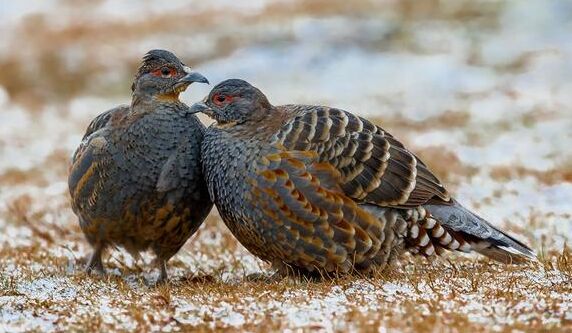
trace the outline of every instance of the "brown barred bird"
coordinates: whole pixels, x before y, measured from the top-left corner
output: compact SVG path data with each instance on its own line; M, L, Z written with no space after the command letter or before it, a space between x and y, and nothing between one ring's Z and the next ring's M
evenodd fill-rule
M121 246L137 257L139 252L150 248L156 255L160 273L159 281L165 281L167 277L166 262L175 254L202 223L212 206L200 165L200 145L204 135L205 128L187 106L178 100L178 95L194 82L209 83L200 73L192 72L173 53L163 50L152 50L145 55L132 85L132 105L119 106L101 114L92 121L73 157L68 181L72 202L72 208L79 218L81 228L94 251L85 271L103 273L102 252L109 246Z
M321 276L340 273L367 272L382 269L405 250L429 257L450 250L469 252L473 250L504 263L518 263L534 257L533 251L526 245L493 226L456 202L423 162L386 131L364 119L342 110L321 106L292 105L272 106L261 91L243 80L231 79L218 84L204 101L191 106L192 112L203 112L216 121L206 132L202 147L202 159L209 192L228 228L250 252L273 265L279 274L291 272Z

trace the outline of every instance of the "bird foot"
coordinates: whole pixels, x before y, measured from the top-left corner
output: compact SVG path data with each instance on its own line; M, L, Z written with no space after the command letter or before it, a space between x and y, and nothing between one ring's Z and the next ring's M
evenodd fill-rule
M157 280L149 282L147 284L149 287L156 288L163 286L165 286L169 284L170 280L169 278L161 278L160 276Z
M170 280L167 274L160 274L160 275L158 278L152 285L156 287L169 284Z
M167 271L166 260L164 260L157 258L155 263L158 267L160 271L160 273L158 279L153 283L151 283L151 286L157 287L168 284L170 279L169 278Z
M85 273L91 276L95 276L102 277L106 275L106 273L102 266L93 266L88 264L84 269Z
M280 272L276 272L270 275L268 275L262 272L257 272L259 273L253 273L246 276L245 280L249 282L273 283L279 282L283 280L285 276Z
M105 276L106 275L101 258L101 250L96 250L91 256L89 261L84 270L86 274L91 275L101 276Z

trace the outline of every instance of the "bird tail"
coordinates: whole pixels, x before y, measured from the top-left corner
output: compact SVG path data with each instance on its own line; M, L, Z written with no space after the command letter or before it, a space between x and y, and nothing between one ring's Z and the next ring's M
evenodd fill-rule
M465 247L458 249L462 251L473 250L481 254L503 263L522 263L532 260L536 260L536 253L525 244L492 225L482 218L464 207L455 200L452 205L425 205L424 207L430 214L434 218L439 221L440 225L456 238L469 244L470 248Z

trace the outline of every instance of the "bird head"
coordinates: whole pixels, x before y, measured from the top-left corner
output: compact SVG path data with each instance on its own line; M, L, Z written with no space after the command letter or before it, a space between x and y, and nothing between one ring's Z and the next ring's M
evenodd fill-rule
M201 112L216 120L219 126L230 127L240 124L261 121L271 112L272 106L266 97L261 91L244 80L236 79L228 79L216 85L202 102L196 103L191 107L191 112L196 113Z
M150 51L145 55L136 75L132 87L133 93L138 96L143 96L165 98L178 98L178 95L188 87L192 82L209 83L207 79L201 74L196 72L192 72L190 68L182 63L174 54L168 51L156 49Z

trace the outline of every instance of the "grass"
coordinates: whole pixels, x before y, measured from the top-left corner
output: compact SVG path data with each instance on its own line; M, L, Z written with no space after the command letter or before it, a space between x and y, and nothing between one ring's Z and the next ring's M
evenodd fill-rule
M61 192L50 206L37 205L37 196L23 195L10 202L2 217L20 233L11 245L2 247L0 251L0 318L6 321L7 329L23 328L27 330L132 331L233 331L237 329L258 332L298 328L308 331L332 331L393 329L412 332L425 331L475 332L524 330L529 331L564 331L572 328L571 307L572 254L567 245L559 251L552 249L540 251L539 262L520 266L498 264L482 258L450 254L434 261L406 255L395 267L374 277L348 277L322 281L287 279L272 283L247 281L245 276L253 272L268 272L269 267L248 254L228 232L216 214L210 216L198 233L170 263L171 283L156 287L151 285L158 273L150 266L151 256L143 255L144 262L135 262L124 251L111 251L105 261L108 275L101 277L88 276L82 271L89 250L69 209L66 192ZM538 224L541 217L533 216L530 225Z
M0 162L0 332L89 331L165 331L270 332L274 331L333 332L361 331L366 332L563 332L572 331L572 252L569 248L571 212L565 189L572 182L571 155L550 139L549 126L562 132L559 138L565 143L570 139L559 125L570 121L565 98L547 104L533 98L544 81L528 90L511 76L549 75L552 68L545 55L559 56L558 49L524 51L505 62L490 64L482 52L506 22L502 12L509 2L471 1L392 1L299 0L273 3L253 11L188 8L150 13L127 19L90 16L92 3L62 2L63 9L73 9L78 17L62 19L66 10L28 16L0 32L4 40L0 65L1 107L11 115L21 113L31 121L9 125L12 117L1 114L0 153L11 151ZM275 46L303 44L312 20L327 22L342 17L358 27L348 39L342 32L328 34L331 45L323 45L325 53L351 49L360 52L447 56L452 64L465 61L474 70L486 69L487 74L499 76L492 88L451 91L456 107L432 116L412 119L403 110L402 92L380 91L378 95L358 96L391 113L371 118L405 143L460 197L537 250L540 261L520 266L504 266L474 255L449 254L432 262L407 255L388 271L373 277L347 277L323 281L287 279L270 283L249 281L245 277L252 273L270 273L269 266L249 254L228 231L215 211L169 265L171 283L156 287L151 284L159 276L146 253L138 263L121 249L105 254L106 277L88 276L82 271L90 251L71 209L66 184L68 159L90 119L115 97L127 101L132 76L144 51L155 45L173 49L194 69L208 61L222 61L239 49L271 49ZM508 137L516 142L523 135L537 135L521 162L499 165L491 158L477 166L464 160L461 153L467 148L498 149L497 140ZM511 111L530 106L526 113L507 111L504 118L480 123L470 105L483 100L494 99L499 94L518 105ZM424 42L422 31L444 39L433 43ZM438 144L417 139L433 135L444 140ZM318 72L313 64L298 78ZM328 103L343 103L332 93ZM271 89L290 82L266 83ZM462 33L461 38L447 38L449 33ZM237 72L246 64L232 63ZM557 100L559 87L551 87ZM311 90L307 100L315 101Z

